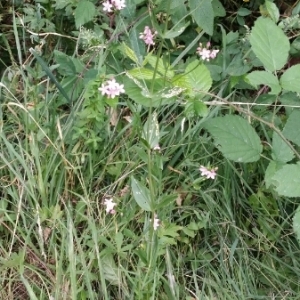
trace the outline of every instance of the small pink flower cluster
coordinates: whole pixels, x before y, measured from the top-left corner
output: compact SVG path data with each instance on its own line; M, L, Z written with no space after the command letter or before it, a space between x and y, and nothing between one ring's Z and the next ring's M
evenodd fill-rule
M114 210L114 206L116 206L116 203L112 201L114 200L111 198L108 199L106 199L104 200L104 204L106 207L106 212L111 214L115 214L117 212Z
M220 50L211 50L209 49L211 45L209 41L208 43L207 41L206 48L204 47L203 49L202 44L201 42L199 45L199 46L196 51L202 59L202 60L206 60L209 61L210 59L214 59L217 55L219 51Z
M201 174L201 176L205 176L207 179L212 178L210 179L215 179L216 175L217 175L216 172L218 169L217 167L215 168L208 169L207 167L201 166L199 170L200 170Z
M153 45L155 44L153 40L153 38L154 38L156 34L157 36L157 31L152 30L148 27L150 26L145 26L144 31L145 32L140 33L140 37L139 38L144 40L145 44L148 45Z
M109 80L101 85L102 86L97 89L103 94L101 95L105 95L109 98L115 98L115 96L119 96L121 93L125 93L124 86L125 85L117 83L114 78L110 80Z
M112 12L114 10L120 10L126 7L125 2L125 0L105 0L107 1L103 2L103 10L108 12Z

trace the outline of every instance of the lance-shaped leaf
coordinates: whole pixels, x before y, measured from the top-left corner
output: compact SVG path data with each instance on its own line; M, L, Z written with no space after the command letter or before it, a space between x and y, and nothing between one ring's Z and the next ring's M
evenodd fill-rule
M146 211L151 211L151 207L150 203L151 203L150 193L149 189L140 182L137 180L132 176L131 179L131 185L133 196L136 202L140 207Z

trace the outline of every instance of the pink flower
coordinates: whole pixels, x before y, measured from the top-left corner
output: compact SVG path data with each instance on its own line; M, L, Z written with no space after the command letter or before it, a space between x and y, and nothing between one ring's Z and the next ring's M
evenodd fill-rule
M203 166L201 166L199 170L200 170L201 174L201 176L203 176L207 178L208 179L215 179L216 175L217 176L216 172L218 168L213 168L209 169Z
M145 44L148 45L153 45L155 44L153 40L153 39L157 33L157 31L154 31L149 28L149 26L145 26L144 31L145 32L140 33L140 37L139 38L144 40Z
M112 4L114 5L115 9L120 10L126 7L125 2L125 0L111 0Z
M126 7L125 0L105 0L107 1L103 2L103 10L108 12L112 12L115 8L115 10L120 10Z
M116 206L116 203L114 203L112 198L108 198L110 199L106 199L104 200L104 204L106 207L106 212L111 214L115 214L114 206Z
M205 48L204 46L203 48L202 43L200 43L198 48L197 49L196 53L200 56L202 60L207 60L208 62L211 58L212 59L216 58L217 54L220 51L218 50L210 50L211 43L209 42L208 41Z
M103 10L108 12L112 12L113 5L111 4L109 0L107 0L107 1L103 3Z
M103 94L101 95L105 95L109 98L114 98L122 93L125 93L124 86L125 85L117 83L114 78L112 79L107 81L101 85L102 86L97 89Z

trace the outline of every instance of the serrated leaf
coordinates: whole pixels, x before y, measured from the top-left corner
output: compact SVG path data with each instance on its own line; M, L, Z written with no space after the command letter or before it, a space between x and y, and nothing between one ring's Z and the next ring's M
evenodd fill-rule
M94 4L92 2L84 0L81 0L77 5L74 14L76 28L78 28L83 25L93 20L94 17L96 13L96 9Z
M266 85L270 87L271 89L272 90L268 93L271 94L278 95L281 91L281 87L277 78L272 73L265 71L254 71L250 73L245 77L250 81L248 82L256 88L258 88L259 85Z
M283 134L286 138L299 146L300 146L300 111L298 110L294 110L289 117L284 128L282 132Z
M194 61L188 65L185 71L185 75L181 77L186 77L186 82L188 83L188 92L191 97L196 97L200 98L204 96L208 92L212 85L212 81L210 73L208 69L205 65L201 64L200 65L198 61ZM181 81L184 82L185 78L181 78Z
M262 150L262 146L259 137L255 131L251 126L246 120L239 116L228 115L224 117L217 117L205 122L204 126L210 133L214 138L217 145L219 149L225 157L236 162L253 162L259 160Z
M273 133L272 146L272 156L273 160L280 162L286 163L294 158L294 153L291 149L279 135L274 131Z
M298 206L298 207L295 214L293 218L293 227L294 233L295 233L299 243L300 243L300 206Z
M272 178L272 180L276 182L275 187L276 185L276 191L277 191L279 195L289 197L300 197L300 164L298 163L296 164L288 164L284 165L281 169L278 170Z
M214 16L214 12L211 0L189 0L189 4L191 12L192 15L199 27L201 27L207 34L212 35L213 35Z
M144 186L143 184L138 181L132 176L131 179L131 187L134 199L139 206L146 211L151 211L151 207L150 203L151 203L150 193L149 189Z
M267 18L260 17L256 21L251 33L250 37L250 41L252 49L255 54L263 64L266 69L272 72L279 70L283 68L287 61L290 48L290 44L288 38L284 33L271 19Z
M280 79L280 83L283 89L294 92L300 92L300 65L298 64L291 67L284 72Z

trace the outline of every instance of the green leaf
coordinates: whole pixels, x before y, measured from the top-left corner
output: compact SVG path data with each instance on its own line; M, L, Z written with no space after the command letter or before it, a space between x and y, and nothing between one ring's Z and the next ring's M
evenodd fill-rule
M159 125L157 120L157 116L156 112L151 113L148 118L144 125L142 137L146 140L151 149L152 149L159 144L160 134L159 129Z
M281 169L278 170L272 178L272 180L276 182L275 183L276 188L275 188L279 195L289 197L300 197L300 164L299 162L296 164L288 164L284 165Z
M272 156L273 160L280 162L286 163L294 158L294 153L291 149L279 135L274 131L273 133L272 146Z
M122 46L122 50L125 54L128 57L138 65L139 63L139 61L135 53L131 48L126 45L126 43L123 43Z
M192 15L199 27L201 27L207 34L212 35L213 35L214 16L214 12L211 0L189 0L189 5Z
M283 89L290 91L299 93L300 91L300 64L298 64L291 67L284 72L280 79L280 82Z
M169 78L173 78L174 74L174 73L173 69L172 71L168 63L161 58L151 54L148 54L145 59L143 63L143 65L149 64L151 65L153 69L157 69L157 72L161 74L163 76L165 76Z
M138 33L135 27L133 28L132 28L129 34L130 45L132 50L133 50L138 60L139 64L142 64L143 58L145 54L145 47L144 43L139 37L139 31Z
M226 15L226 11L224 7L220 1L218 0L212 0L212 3L214 14L215 17L220 16L220 17L224 17Z
M124 78L123 82L125 87L126 92L129 98L133 99L137 103L143 105L147 107L157 107L163 105L170 104L174 102L174 97L164 97L164 93L165 89L163 87L164 82L160 79L154 81L155 85L154 86L154 94L150 92L148 88L145 84L145 82L141 82L132 76L127 72L126 74L129 78Z
M103 272L104 278L112 285L119 285L121 284L121 280L119 274L120 274L120 270L116 264L112 255L113 254L106 254L106 255L102 257L102 268L101 272Z
M268 93L271 94L277 95L281 92L281 88L278 79L272 73L265 71L254 71L249 74L245 77L250 81L248 82L256 88L258 88L259 85L266 85L270 87L271 89L272 90Z
M162 38L165 39L172 39L182 34L185 29L189 26L190 22L189 22L182 24L183 23L179 23L174 26L169 30L162 35Z
M286 138L299 146L300 146L300 111L298 110L294 110L289 117L284 128L282 132L283 134Z
M59 66L58 70L60 74L65 75L75 75L76 73L76 68L74 62L73 62L71 57L60 51L56 50L54 50L54 56L55 60L59 65Z
M242 53L239 53L232 59L226 70L227 74L231 75L232 76L241 76L245 74L251 70L252 68L252 66L248 64L244 61Z
M242 16L247 16L251 14L252 13L249 9L242 7L238 9L237 14L238 15L244 17Z
M253 162L259 160L262 150L262 146L259 137L255 131L251 126L246 120L239 116L228 115L224 117L217 117L210 120L204 123L204 126L210 133L213 136L218 147L225 157L231 160L238 162Z
M185 114L187 117L188 118L192 118L196 116L204 117L208 115L208 109L206 105L201 101L197 99L191 99L193 100L188 100L185 106Z
M150 196L150 192L143 184L138 181L132 176L131 179L131 187L134 199L139 206L146 211L151 211L151 204L150 206L151 201Z
M277 7L275 3L272 2L267 0L263 6L267 13L276 24L279 20L279 16L280 16L278 7Z
M136 69L129 70L128 73L129 74L135 78L142 80L152 80L154 75L154 72L155 71L144 68L134 68ZM155 78L161 78L161 75L158 73L156 73L155 76Z
M199 63L199 61L194 61L188 65L185 71L185 75L180 75L174 79L173 85L178 86L182 88L186 88L189 96L193 98L197 96L199 98L203 97L208 92L212 85L212 80L208 68L204 65Z
M77 6L74 13L76 29L88 22L92 21L96 13L96 9L94 4L92 2L84 0L81 0L77 5Z
M295 233L299 243L300 243L300 206L298 206L298 207L295 214L293 218L293 227L294 233Z
M260 17L256 21L251 33L250 37L250 41L253 51L263 64L266 69L272 72L282 69L288 60L288 56L290 48L288 37L284 33L271 19L267 18Z

